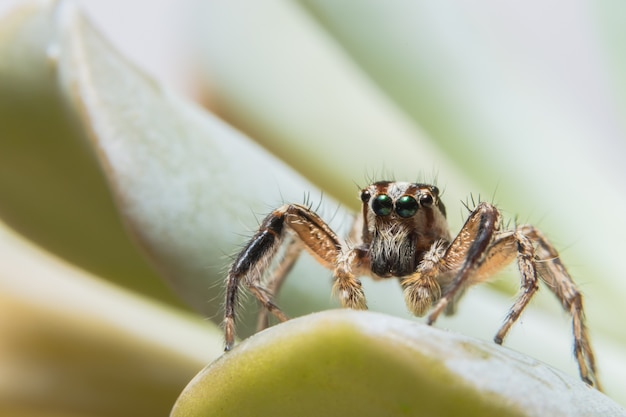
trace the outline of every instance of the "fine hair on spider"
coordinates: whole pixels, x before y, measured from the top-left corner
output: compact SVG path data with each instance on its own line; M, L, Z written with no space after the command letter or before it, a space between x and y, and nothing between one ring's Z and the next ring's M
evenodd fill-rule
M427 315L427 324L432 325L442 313L452 314L459 299L468 287L484 282L516 260L520 274L520 291L493 340L500 345L542 283L556 296L572 320L573 349L581 380L601 390L596 370L595 359L585 324L582 296L553 246L537 228L527 224L504 227L500 211L491 203L472 199L464 204L470 214L456 237L450 233L440 191L436 186L424 183L393 181L377 181L360 190L361 210L346 240L342 240L308 204L284 204L265 217L258 230L235 259L227 275L224 321L225 351L232 349L235 338L235 312L241 285L261 303L258 325L259 330L268 326L268 313L283 322L289 319L273 301L301 252L305 251L333 273L333 293L345 308L368 309L359 277L367 276L375 280L397 279L402 289L407 307L415 316ZM281 247L283 256L279 262L273 262Z

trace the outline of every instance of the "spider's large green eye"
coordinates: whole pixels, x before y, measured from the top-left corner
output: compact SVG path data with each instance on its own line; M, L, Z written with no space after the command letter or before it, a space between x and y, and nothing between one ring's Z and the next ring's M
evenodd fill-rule
M418 204L416 200L411 196L406 195L399 198L396 203L396 211L399 216L404 218L408 218L414 216L418 209Z
M378 194L374 199L372 203L372 209L377 216L387 216L392 212L393 208L393 201L388 195L384 194Z

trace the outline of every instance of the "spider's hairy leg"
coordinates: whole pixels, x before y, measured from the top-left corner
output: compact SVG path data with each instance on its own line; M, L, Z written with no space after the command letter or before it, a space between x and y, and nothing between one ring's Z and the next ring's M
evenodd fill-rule
M272 273L272 275L266 284L266 288L269 293L274 295L278 294L283 284L296 262L304 247L300 241L292 238L289 242L283 257L278 264ZM258 314L257 323L257 332L269 327L269 321L268 310L262 306L261 307Z
M346 252L338 261L334 273L333 294L338 297L343 307L352 309L363 310L367 309L366 299L362 289L360 280L356 278L358 272L364 268L362 264L366 257L366 252L359 248L355 248Z
M470 215L459 233L447 249L443 257L443 262L450 271L457 271L456 275L450 284L444 287L442 296L428 317L427 322L431 326L439 316L466 286L471 283L471 278L485 255L500 225L500 215L495 206L481 201Z
M227 277L227 281L224 322L223 323L225 335L225 351L230 350L234 344L235 334L235 308L237 304L239 286L243 280L245 286L251 289L256 287L256 291L252 291L266 309L274 312L279 319L286 320L286 316L274 305L268 293L258 288L262 277L279 247L284 234L284 214L280 210L276 210L264 219L258 231L240 253L231 267Z
M446 245L444 241L437 241L424 256L418 267L416 272L402 279L400 283L402 288L407 308L416 316L422 317L431 308L432 304L438 301L441 297L441 288L436 278L442 273L445 267L442 262Z
M292 232L294 237L319 263L328 268L333 268L340 252L341 246L337 237L324 221L307 207L297 204L289 204L276 209L263 220L259 229L237 257L230 270L227 277L224 325L225 337L225 350L231 350L235 337L235 310L240 285L242 284L254 295L264 308L281 321L287 321L287 317L274 303L272 299L273 293L261 284L263 278L273 259L284 240L288 231ZM279 276L270 281L270 287L279 288L285 278ZM296 248L297 253L293 254L293 259L289 259L287 263L293 263L300 251ZM285 275L291 266L287 265Z
M582 296L561 261L558 253L553 246L538 230L531 226L520 226L512 231L498 232L496 223L485 221L480 214L473 227L472 222L480 208L480 204L444 256L444 260L450 261L450 266L459 270L455 279L449 288L444 287L444 295L431 316L443 310L442 301L453 300L456 289L483 282L507 265L516 257L521 277L520 294L507 315L503 324L494 338L495 343L501 344L511 327L518 319L538 289L541 279L561 302L564 309L573 317L574 352L579 368L581 379L590 385L594 385L600 390L601 386L596 375L595 359L584 322L584 317ZM481 252L480 256L472 258L471 247L480 240L482 226L493 229L487 245ZM469 264L471 268L468 275L463 279L465 286L458 281ZM461 267L454 266L458 256L465 256L465 260ZM487 209L488 217L492 217L497 213ZM445 300L447 293L451 298ZM485 240L487 234L483 234ZM471 243L473 237L475 241Z
M558 253L554 247L543 235L539 230L528 224L517 228L516 233L522 235L534 245L535 255L533 260L539 277L556 296L564 308L572 317L572 326L574 341L574 352L578 365L581 379L590 385L602 390L601 384L596 374L595 356L592 349L584 320L583 298L565 267L561 261Z
M514 304L510 309L501 327L494 338L494 342L498 344L502 344L505 337L514 323L518 320L521 314L539 288L538 283L538 278L535 259L535 249L531 240L519 229L512 233L508 233L492 245L493 251L505 258L514 256L517 252L518 267L521 277L521 291L517 299ZM485 261L485 268L491 268L490 263Z

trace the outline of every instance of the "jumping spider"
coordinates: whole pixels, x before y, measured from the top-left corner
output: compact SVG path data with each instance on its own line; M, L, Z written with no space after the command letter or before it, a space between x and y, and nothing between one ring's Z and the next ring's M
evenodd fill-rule
M299 254L304 248L322 265L333 271L333 291L345 308L368 309L358 276L368 275L375 280L396 277L402 287L407 308L416 316L422 316L432 309L427 319L429 325L434 323L441 313L452 314L457 301L469 286L484 282L516 258L521 275L521 291L493 341L500 344L539 287L539 278L555 295L573 320L574 353L582 380L599 388L594 357L585 326L582 297L551 243L534 226L522 225L510 230L501 230L500 212L491 204L481 201L471 213L457 236L452 240L446 220L446 212L436 186L418 183L382 181L371 184L359 192L362 205L361 216L346 244L342 242L324 221L308 207L298 204L286 204L270 213L263 221L258 231L237 257L228 274L225 307L225 351L232 348L235 336L234 322L236 301L240 284L247 288L263 306L259 319L259 328L267 327L267 311L281 321L289 319L272 301ZM280 247L285 241L289 242L283 259L265 285L263 279Z

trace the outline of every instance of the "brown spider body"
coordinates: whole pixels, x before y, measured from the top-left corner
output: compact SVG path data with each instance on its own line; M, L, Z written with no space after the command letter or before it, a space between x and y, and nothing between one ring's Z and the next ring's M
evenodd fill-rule
M237 296L241 283L257 298L263 307L259 315L259 329L267 326L269 312L282 322L288 318L274 303L273 299L301 251L306 250L322 265L333 271L333 291L345 308L366 309L367 305L358 276L369 276L376 280L394 278L399 280L408 309L418 317L430 312L427 323L432 325L441 313L452 314L457 301L468 287L485 281L516 259L521 275L521 291L494 340L500 344L539 287L539 279L557 296L565 310L572 315L575 354L581 377L586 383L600 387L595 372L595 361L584 323L582 297L551 243L534 227L525 225L502 231L499 211L491 204L482 202L472 211L458 235L453 240L448 228L445 209L436 186L418 183L379 181L361 190L362 213L349 238L343 243L324 221L309 208L296 204L285 205L275 210L266 217L257 232L235 260L228 274L224 324L225 332L225 350L231 350L235 339L234 325ZM285 241L289 242L284 257L265 284L263 280L278 249Z

